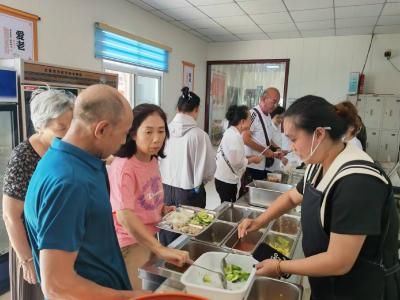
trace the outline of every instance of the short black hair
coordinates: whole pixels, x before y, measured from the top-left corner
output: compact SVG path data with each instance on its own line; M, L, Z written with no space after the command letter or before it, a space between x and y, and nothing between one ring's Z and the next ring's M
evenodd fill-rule
M178 102L177 107L179 112L188 113L192 112L197 108L200 106L200 97L193 92L189 91L189 87L183 87L181 90L182 93L178 100Z
M273 118L277 115L280 115L284 113L285 112L285 108L284 108L281 106L277 106L274 111L270 114L271 118Z
M248 115L249 109L247 106L243 105L239 106L235 105L231 105L228 109L226 116L225 116L229 123L229 126L234 126L238 125L241 120L243 120L247 119Z
M345 121L345 116L339 115L336 110L334 105L325 100L324 98L312 95L308 95L298 99L289 107L284 115L285 118L292 118L296 127L302 129L311 134L319 127L330 127L330 130L326 130L328 134L333 141L340 140L346 132L349 124Z
M169 133L166 114L159 106L152 104L145 103L137 106L132 110L133 114L133 122L126 139L126 143L122 146L114 156L123 158L125 157L129 158L133 156L137 152L137 148L135 140L133 138L136 134L140 126L147 117L155 113L159 115L163 119L165 126L166 133L166 137L161 148L157 154L156 158L157 157L165 158L164 150L166 141L169 137Z

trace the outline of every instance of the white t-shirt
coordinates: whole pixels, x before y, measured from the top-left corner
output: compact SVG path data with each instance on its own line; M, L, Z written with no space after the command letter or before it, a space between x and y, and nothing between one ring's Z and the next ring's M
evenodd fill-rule
M283 135L280 129L280 127L276 127L272 120L271 122L272 138L272 140L275 144L281 148L282 148L282 137ZM274 161L273 165L271 167L267 168L270 171L282 171L283 169L283 165L281 161L281 160L275 158Z
M265 138L265 136L262 125L257 113L252 109L250 110L252 122L250 129L250 133L254 141L262 146L266 147L267 145ZM263 119L264 123L270 142L271 142L273 135L272 121L270 115L265 115L261 110L260 106L258 104L255 108L259 111ZM265 170L265 157L260 163L256 164L253 163L248 165L249 168L260 170ZM257 155L261 153L247 146L245 146L245 152L246 156Z
M286 166L284 165L283 164L281 160L277 159L274 160L274 164L267 170L272 171L285 171L286 168L293 168L298 166L302 163L301 162L300 158L292 151L285 156L285 157L288 161ZM292 150L290 141L285 134L281 132L280 128L277 128L272 122L272 126L274 131L273 142L283 150L289 151Z
M248 163L245 153L244 148L244 144L243 139L240 133L236 127L230 126L225 132L221 141L216 157L216 171L214 177L219 180L227 183L234 184L238 183L246 168ZM232 168L235 173L233 173L224 158L221 152L221 148L227 160L228 160Z
M160 160L160 170L163 183L175 187L188 190L195 188L211 180L214 174L216 166L215 158L215 154L208 135L204 131L197 127L196 121L190 116L186 114L178 113L168 126L170 134L170 138L166 142L164 153L167 157Z
M362 145L360 141L357 137L353 137L352 139L348 141L348 143L356 145L359 149L363 150Z
M282 138L283 134L280 127L276 127L274 123L272 122L271 121L272 137L272 141L278 146L282 148Z

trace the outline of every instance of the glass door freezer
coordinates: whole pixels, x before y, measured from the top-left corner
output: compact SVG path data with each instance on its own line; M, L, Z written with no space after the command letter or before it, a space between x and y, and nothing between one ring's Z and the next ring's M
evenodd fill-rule
M3 183L4 173L8 163L12 149L20 142L18 110L17 81L16 71L0 69L0 187L1 194L3 190ZM4 222L2 218L0 218L0 294L9 289L8 261L9 241ZM0 205L0 216L2 216L3 209L1 200Z

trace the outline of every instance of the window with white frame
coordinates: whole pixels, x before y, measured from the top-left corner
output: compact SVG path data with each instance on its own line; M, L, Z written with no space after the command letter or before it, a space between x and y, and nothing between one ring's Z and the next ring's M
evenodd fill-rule
M103 60L103 68L105 72L118 74L118 89L130 102L132 107L136 106L143 103L150 103L160 105L161 103L161 96L163 72L147 68L139 67L128 64L121 63L108 60Z
M142 103L151 103L160 105L161 99L163 72L168 72L169 60L169 53L173 50L170 47L121 30L99 22L95 22L95 58L102 59L104 71L118 74L119 82L118 81L119 89L130 102L133 107Z

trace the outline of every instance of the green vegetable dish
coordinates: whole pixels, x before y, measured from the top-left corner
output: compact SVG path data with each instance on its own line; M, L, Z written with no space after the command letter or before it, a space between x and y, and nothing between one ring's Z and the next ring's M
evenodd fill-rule
M206 283L211 283L211 281L212 281L210 276L206 274L203 276L203 282Z
M245 272L243 271L241 267L233 264L228 264L224 269L224 276L226 280L233 283L244 282L249 278L250 274L251 273ZM204 283L208 284L212 283L211 275L205 274L202 279Z
M228 264L224 269L224 275L226 280L230 282L236 283L237 282L246 282L249 277L250 273L243 271L242 268L236 265L232 264Z
M278 251L282 254L288 257L293 244L293 240L292 239L281 236L268 236L266 240L266 243L273 248Z
M207 226L207 225L211 224L214 219L214 216L204 211L200 211L191 219L190 224L197 225Z

